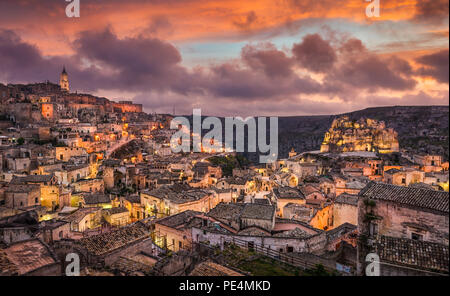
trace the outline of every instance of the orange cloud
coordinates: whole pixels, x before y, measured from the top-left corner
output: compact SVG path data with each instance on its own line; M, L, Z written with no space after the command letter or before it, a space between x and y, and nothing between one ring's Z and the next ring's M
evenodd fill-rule
M81 19L67 19L64 11L66 3L55 0L42 1L34 0L21 0L0 4L0 27L22 32L21 36L26 40L36 44L47 55L71 54L71 49L68 41L74 40L79 32L87 30L99 30L110 25L119 36L131 36L140 34L156 36L170 41L197 40L226 37L252 32L257 32L272 28L287 26L296 21L311 18L341 18L363 23L385 21L415 20L419 21L429 18L446 17L439 5L426 5L422 3L448 2L448 0L381 0L381 18L368 19L365 14L366 7L369 3L362 0L323 0L229 0L225 1L211 0L190 0L146 1L140 0L120 1L116 0L100 1L81 1ZM446 31L438 26L434 31Z

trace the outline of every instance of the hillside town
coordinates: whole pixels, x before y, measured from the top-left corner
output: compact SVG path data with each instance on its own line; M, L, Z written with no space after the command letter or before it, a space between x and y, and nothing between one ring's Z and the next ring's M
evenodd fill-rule
M367 255L375 254L379 257L380 275L448 275L449 252L449 162L444 156L403 150L396 131L387 123L368 118L352 120L345 116L337 117L325 135L319 151L298 151L293 147L288 157L269 164L251 163L237 152L172 153L170 138L176 131L169 128L174 114L146 114L142 105L71 92L68 72L64 67L58 83L16 84L0 85L0 276L43 275L66 275L68 254L76 254L80 260L80 275L138 275L145 276L178 275L205 276L294 275L329 274L345 276L367 275Z

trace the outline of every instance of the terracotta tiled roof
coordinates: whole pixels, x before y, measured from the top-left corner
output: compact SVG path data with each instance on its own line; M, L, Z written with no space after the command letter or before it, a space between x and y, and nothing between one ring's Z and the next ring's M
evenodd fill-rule
M203 213L196 211L194 211L188 210L183 212L170 216L155 221L155 223L174 228L178 228L185 225L194 217Z
M449 192L431 190L418 188L405 187L382 183L371 182L358 194L361 196L367 198L389 201L401 204L443 212L449 214Z
M253 204L249 204L247 203L241 213L241 218L254 219L259 219L272 220L274 216L275 208L274 206L270 205Z
M384 236L380 236L376 241L375 246L375 251L380 257L381 262L387 262L393 264L407 266L413 268L423 269L432 271L448 273L449 267L449 250L448 246L436 243L400 238L396 238Z
M358 199L358 195L355 195L343 193L336 198L335 203L352 205L355 206L357 206Z
M126 208L122 207L116 207L114 208L107 209L104 211L110 215L118 214L122 213L125 213L129 211Z
M27 184L32 183L48 183L52 180L53 176L53 174L49 175L31 175L23 177L14 176L10 183L10 184L19 185Z
M108 195L99 193L89 193L87 194L82 194L82 195L86 205L87 203L88 205L93 204L110 203L111 202L111 198Z
M279 187L273 189L273 193L275 194L276 198L281 199L305 199L305 197L303 193L298 189L297 188L285 187Z
M189 275L192 276L243 276L243 274L237 272L231 269L221 265L214 263L210 261L206 261L208 262L203 262L197 265L194 269Z
M7 255L6 252L1 249L0 250L0 276L5 276L18 275L19 271L16 265L14 264L9 260Z
M33 240L22 241L11 245L7 248L3 250L3 259L5 254L9 262L10 263L6 262L6 267L12 271L16 270L20 276L21 275L26 274L47 265L55 264L57 261L56 259L47 246L37 239L31 239ZM0 262L2 259L2 255L0 255ZM15 264L15 268L11 266Z
M303 230L297 227L293 229L285 231L275 234L274 233L274 237L281 237L298 238L306 238L311 237L311 234L310 234Z
M39 191L40 189L40 185L34 185L36 184L30 185L14 185L10 184L6 190L6 192L17 193L29 193L35 191Z
M88 215L97 211L99 211L99 208L80 208L75 212L71 214L61 218L61 220L68 222L73 222L78 223L84 218Z
M93 236L88 238L83 238L78 242L89 251L95 255L102 255L111 251L115 250L132 243L143 239L149 236L149 230L139 223L135 223L137 224L130 225L111 232Z

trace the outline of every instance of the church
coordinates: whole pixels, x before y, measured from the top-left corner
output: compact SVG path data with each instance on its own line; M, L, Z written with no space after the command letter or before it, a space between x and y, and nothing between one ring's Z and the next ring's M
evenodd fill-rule
M64 65L63 70L60 76L60 86L62 91L70 92L68 76L68 72L67 74L66 70Z

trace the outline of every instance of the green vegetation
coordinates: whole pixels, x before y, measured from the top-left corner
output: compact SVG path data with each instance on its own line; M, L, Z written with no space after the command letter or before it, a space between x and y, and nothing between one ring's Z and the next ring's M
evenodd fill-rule
M55 139L49 140L39 140L37 139L33 140L33 143L37 145L42 145L53 144L51 145L56 146L57 144L56 137Z
M364 218L364 222L368 222L373 221L378 219L380 218L370 213L366 213Z
M17 139L17 143L19 146L23 145L25 141L24 138L21 137Z
M222 170L224 176L231 176L234 168L241 168L246 167L249 163L249 162L244 156L240 155L232 156L234 155L228 155L226 156L214 156L210 158L208 158L208 161L215 165L220 166Z
M365 206L368 207L374 207L376 206L376 202L374 200L370 199L365 199L364 202Z
M67 145L65 143L61 142L57 142L57 143L53 145L56 147L67 147Z
M301 270L282 263L274 260L267 257L261 257L251 261L246 261L239 265L238 266L239 269L249 272L255 276L297 276L301 275Z
M309 269L303 272L303 275L306 276L337 276L337 274L335 273L331 273L325 270L324 266L320 264L317 264L315 268Z
M247 272L254 276L300 276L303 272L301 269L276 260L266 256L264 256L253 251L247 251L235 245L230 245L222 251L218 250L214 251L216 255L229 265L240 270Z

